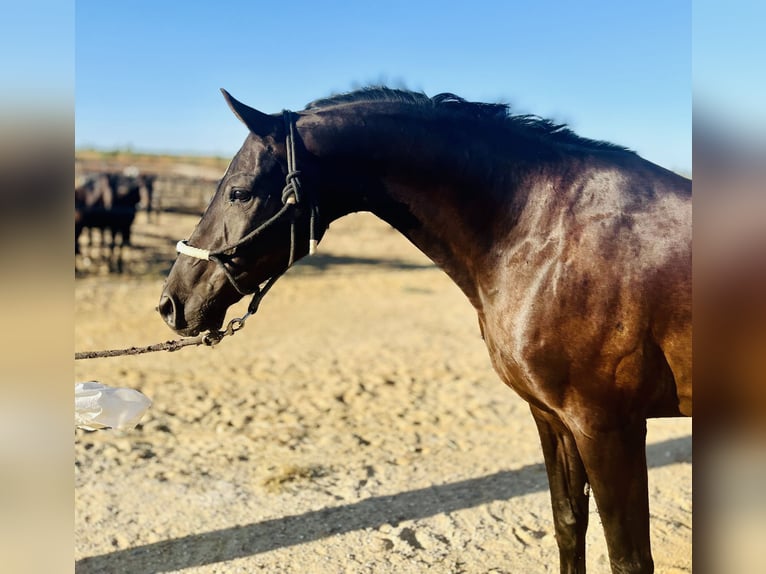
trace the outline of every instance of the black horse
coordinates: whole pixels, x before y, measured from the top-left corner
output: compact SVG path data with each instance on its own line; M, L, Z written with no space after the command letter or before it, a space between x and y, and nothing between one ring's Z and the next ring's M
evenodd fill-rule
M187 242L179 242L179 256L167 278L158 309L169 326L185 336L220 327L228 307L268 279L268 286L322 237L330 222L352 212L368 210L392 225L440 266L458 284L475 308L493 366L504 382L529 403L540 436L548 474L561 572L584 572L589 493L592 489L604 527L613 572L653 572L650 544L645 438L647 417L691 415L691 182L616 145L581 138L565 127L536 117L510 115L507 106L469 102L449 93L431 98L412 92L376 88L316 101L301 112L268 115L248 107L223 92L231 108L251 132L230 165L202 219Z
M146 174L134 176L110 172L89 177L85 183L75 188L75 254L81 254L80 239L82 231L87 228L90 238L89 245L93 246L92 230L97 229L101 234L101 250L107 247L106 241L107 231L110 237L108 247L109 270L122 271L123 262L122 255L123 248L131 245L131 230L139 203L145 203L149 214L151 207L155 175Z

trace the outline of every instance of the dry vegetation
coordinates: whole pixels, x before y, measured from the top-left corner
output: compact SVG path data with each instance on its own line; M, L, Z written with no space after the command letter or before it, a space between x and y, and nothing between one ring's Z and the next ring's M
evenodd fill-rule
M230 158L187 155L183 156L141 153L123 149L107 151L90 149L81 149L76 152L75 157L77 171L119 171L128 166L134 166L145 172L155 173L161 175L175 174L191 167L195 168L206 173L216 173L215 177L220 177L228 165Z

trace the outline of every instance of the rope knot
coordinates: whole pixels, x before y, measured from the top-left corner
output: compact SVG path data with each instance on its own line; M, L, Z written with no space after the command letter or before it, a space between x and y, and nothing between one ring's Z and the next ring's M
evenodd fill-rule
M300 202L300 182L299 178L300 174L300 170L291 170L285 178L286 182L282 192L282 199L284 205L290 203L292 204Z

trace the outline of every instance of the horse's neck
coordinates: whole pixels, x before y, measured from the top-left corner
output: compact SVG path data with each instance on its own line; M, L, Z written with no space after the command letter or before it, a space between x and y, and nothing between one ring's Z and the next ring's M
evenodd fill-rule
M486 165L476 165L475 161L488 162L486 149L471 154L475 141L448 126L423 123L405 115L394 120L382 115L365 116L348 114L342 117L330 117L309 127L305 140L310 152L319 158L322 166L323 194L331 205L322 208L324 214L332 220L355 211L370 211L393 226L450 275L475 306L479 306L475 269L477 261L484 257L492 242L497 219L507 215L509 203L501 210L503 195L512 187L507 180L501 193L497 182L492 182Z

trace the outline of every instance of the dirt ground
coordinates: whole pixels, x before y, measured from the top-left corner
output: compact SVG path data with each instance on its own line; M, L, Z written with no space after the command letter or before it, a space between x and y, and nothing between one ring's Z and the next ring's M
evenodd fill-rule
M356 214L333 224L316 257L305 259L280 280L242 331L214 348L189 347L176 352L75 362L76 382L92 380L138 389L154 400L152 408L135 431L75 431L77 573L223 572L228 573L495 573L559 572L543 458L527 404L502 384L491 368L473 309L455 285L395 231L367 214ZM173 260L175 242L189 235L198 217L166 213L150 224L141 212L134 228L135 247L127 256L125 274L111 275L92 265L75 280L75 344L78 351L145 345L176 338L155 311L165 273ZM648 455L653 550L657 573L691 572L692 516L691 420L672 419L649 422ZM605 541L593 500L587 549L589 573L609 572ZM244 313L246 300L230 311L230 318Z

